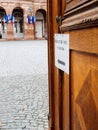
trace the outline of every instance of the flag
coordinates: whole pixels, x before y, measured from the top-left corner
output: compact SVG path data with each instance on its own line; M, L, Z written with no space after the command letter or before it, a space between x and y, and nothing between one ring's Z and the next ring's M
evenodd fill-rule
M6 15L4 15L4 23L8 23L8 16Z
M8 15L7 18L8 16L8 21L11 22L11 17L12 17L9 13Z
M11 17L11 22L13 26L15 19L13 15Z
M29 15L27 17L27 23L31 24L29 23L31 23L31 19Z
M34 26L35 28L36 21L36 17L34 16L32 16L32 23Z
M6 23L6 15L4 15L4 23Z

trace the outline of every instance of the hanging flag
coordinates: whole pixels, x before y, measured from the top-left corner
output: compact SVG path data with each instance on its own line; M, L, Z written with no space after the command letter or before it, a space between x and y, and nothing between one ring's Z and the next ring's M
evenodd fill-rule
M9 13L8 15L7 18L8 16L8 21L11 22L11 17L12 17Z
M29 15L27 17L27 23L30 24L31 23L31 19Z
M13 15L11 17L11 22L13 26L15 19Z
M6 23L6 15L4 15L4 23Z
M4 23L8 23L8 16L6 15L4 15Z
M36 21L36 17L34 16L32 16L32 23L35 27Z

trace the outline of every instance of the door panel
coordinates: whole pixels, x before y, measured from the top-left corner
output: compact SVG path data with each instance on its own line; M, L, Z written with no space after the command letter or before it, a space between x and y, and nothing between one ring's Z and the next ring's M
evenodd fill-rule
M71 53L71 130L97 130L98 128L98 93L97 95L98 89L98 56L84 53L81 53L73 51Z

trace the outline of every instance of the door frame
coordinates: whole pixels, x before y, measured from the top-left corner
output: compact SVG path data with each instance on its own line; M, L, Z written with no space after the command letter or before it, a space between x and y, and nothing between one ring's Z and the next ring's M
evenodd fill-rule
M67 110L65 113L63 110L64 106L63 97L64 95L63 90L67 88L64 88L65 84L66 85L69 87L69 76L66 76L62 71L55 67L55 53L54 38L54 34L57 33L61 33L60 30L60 25L61 24L57 23L56 18L58 18L58 19L62 17L64 13L65 6L65 0L55 0L53 1L51 0L46 1L48 2L48 68L49 86L49 113L48 117L49 121L49 130L60 130L65 129L65 127L64 123L66 123L66 129L69 130L70 128L70 123L69 119L70 115L69 110L69 97L67 101L65 96L64 98L67 102L66 108ZM66 119L64 121L63 118L64 118L63 113L67 114L66 115ZM69 96L69 88L66 90L68 93L67 97L68 96ZM66 78L67 82L65 83L64 81ZM55 4L55 9L54 7Z

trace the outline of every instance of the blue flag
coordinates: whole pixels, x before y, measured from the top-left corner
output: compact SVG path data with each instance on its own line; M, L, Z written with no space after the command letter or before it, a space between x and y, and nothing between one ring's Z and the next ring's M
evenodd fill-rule
M4 23L8 23L8 16L6 15L4 15Z
M34 16L32 16L32 24L34 25L36 21L36 17Z
M27 19L27 23L29 23L30 25L31 21L31 18L28 14Z

